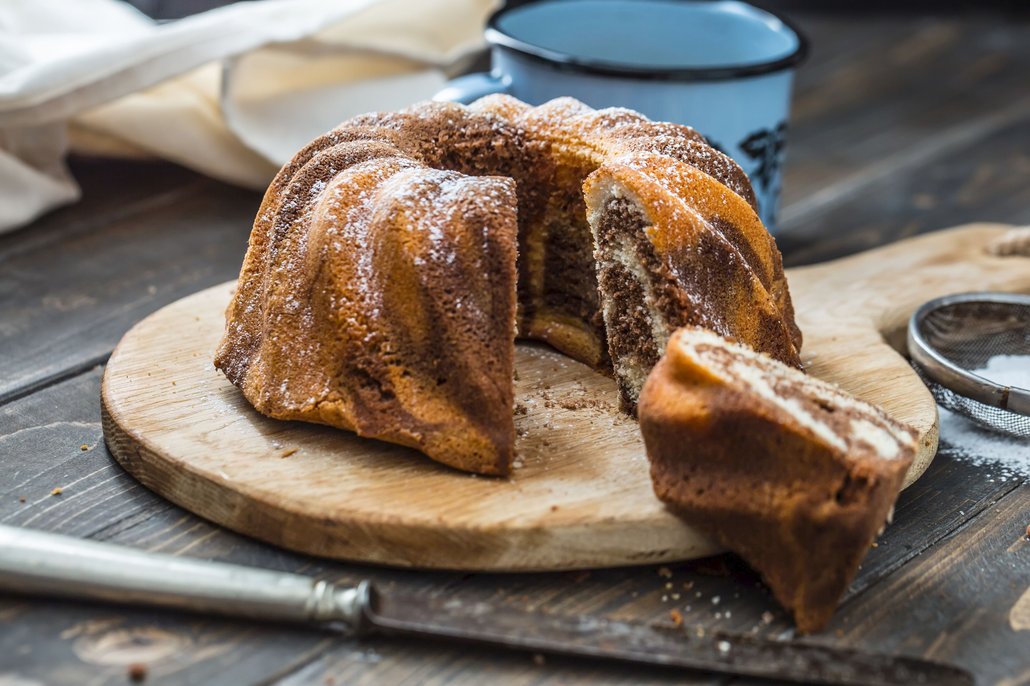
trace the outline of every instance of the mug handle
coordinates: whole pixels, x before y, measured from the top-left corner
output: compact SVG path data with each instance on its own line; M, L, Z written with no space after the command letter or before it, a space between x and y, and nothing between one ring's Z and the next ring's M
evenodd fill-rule
M452 101L464 104L468 104L481 97L492 94L510 92L511 82L511 77L482 72L461 76L449 81L445 87L433 96L433 100L440 101Z

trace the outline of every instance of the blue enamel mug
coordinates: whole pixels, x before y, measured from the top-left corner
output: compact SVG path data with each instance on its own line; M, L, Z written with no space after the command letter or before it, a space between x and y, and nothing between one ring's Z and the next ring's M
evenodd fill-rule
M738 162L752 180L763 222L771 229L775 226L781 185L784 150L794 69L807 54L807 42L801 33L781 17L736 0L547 0L500 10L489 19L485 36L491 47L492 71L455 78L435 99L468 102L491 93L507 93L534 105L562 96L571 96L597 108L620 106L640 111L651 119L688 124L707 137L708 141Z

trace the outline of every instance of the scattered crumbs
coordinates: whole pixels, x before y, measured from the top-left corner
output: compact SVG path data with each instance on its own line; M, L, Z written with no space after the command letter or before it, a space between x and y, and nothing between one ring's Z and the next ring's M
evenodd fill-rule
M688 582L683 582L682 586L683 590L688 591L692 589L694 585L694 581L686 581Z
M571 573L573 583L581 583L585 581L590 578L591 574L590 570L582 570Z
M53 496L58 496L62 494L63 492L63 488L61 487L56 487L52 489L51 494Z
M89 445L84 443L80 447L80 451L84 452L89 450L90 449Z
M546 663L546 659L544 655L540 653L534 653L532 657L533 663L538 667L543 667Z
M672 609L669 614L672 621L675 627L682 627L684 620L682 613L676 609Z
M134 683L139 683L143 681L147 678L148 670L146 665L141 663L133 663L128 665L127 670L128 679Z
M26 501L26 497L24 496L20 496L18 497L19 503L25 503ZM1028 527L1028 535L1030 535L1030 527Z
M514 414L518 416L526 415L528 413L528 409L526 405L522 403L516 403L514 410Z
M287 458L297 453L299 449L297 448L291 448L286 450L281 453L281 458Z
M714 605L718 605L722 597L718 596L713 596L711 599L711 603Z
M666 566L663 566L658 568L657 572L659 576L667 579L673 576L672 572L670 568Z
M719 652L725 654L729 652L731 648L731 644L727 640L722 640L717 643L717 648Z
M673 593L672 592L671 597L673 600L679 600L680 598L681 597L679 593Z
M670 590L673 589L673 585L671 582L667 582L664 586L666 590Z
M768 611L762 612L761 619L762 623L767 625L772 623L774 619L774 615Z

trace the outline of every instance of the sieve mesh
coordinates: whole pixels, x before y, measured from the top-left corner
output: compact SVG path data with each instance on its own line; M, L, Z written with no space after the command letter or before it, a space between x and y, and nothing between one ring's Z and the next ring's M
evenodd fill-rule
M991 299L991 294L983 294L983 300L973 295L945 298L927 305L914 315L911 326L918 334L917 343L935 352L961 370L969 378L961 380L989 390L990 386L974 372L985 367L992 358L999 355L1025 356L1030 367L1030 298L1007 296L1002 299ZM990 428L1024 438L1030 438L1030 416L987 404L944 386L934 378L932 365L922 364L919 355L913 354L913 365L940 405ZM997 384L1005 385L1004 380L989 379ZM914 339L910 334L910 353ZM1018 392L1028 390L1012 387Z

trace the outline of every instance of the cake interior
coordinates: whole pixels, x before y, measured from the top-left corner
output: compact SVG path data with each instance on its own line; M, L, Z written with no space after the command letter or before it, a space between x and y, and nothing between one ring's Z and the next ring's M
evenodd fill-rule
M766 403L789 416L792 420L844 455L888 460L897 459L905 454L905 446L912 441L910 431L893 420L878 408L855 398L835 387L739 345L727 345L725 340L713 333L698 330L691 334L693 340L691 345L680 345L678 352L709 372L719 376L723 382L758 396Z
M670 334L668 324L657 309L657 257L644 232L649 223L637 206L626 198L613 195L596 211L594 225L599 285L606 295L603 312L615 372L623 382L620 387L622 409L635 415L640 391L647 376L660 357Z

